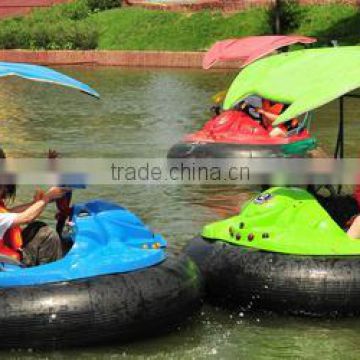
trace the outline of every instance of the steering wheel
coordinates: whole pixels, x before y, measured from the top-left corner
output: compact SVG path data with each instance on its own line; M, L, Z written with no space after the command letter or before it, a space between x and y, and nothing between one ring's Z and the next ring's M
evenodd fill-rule
M248 115L255 120L259 121L262 117L261 116L257 111L257 108L248 103L244 101L241 101L233 108L236 109L236 110L245 112ZM257 116L254 114L258 114L258 115Z
M4 263L6 264L19 266L23 267L23 264L21 262L14 258L3 254L0 254L0 263Z
M335 187L332 185L326 184L328 185L309 185L308 187L308 191L315 195L317 195L320 191L320 190L324 189L326 190L328 194L326 197L329 198L336 198L338 194L338 193Z

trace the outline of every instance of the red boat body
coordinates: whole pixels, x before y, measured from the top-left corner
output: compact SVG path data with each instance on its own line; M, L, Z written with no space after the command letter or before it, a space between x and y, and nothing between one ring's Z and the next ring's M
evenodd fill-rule
M269 132L272 129L267 130L257 121L253 119L243 111L231 110L222 112L220 115L214 117L206 123L202 129L194 133L186 135L183 140L186 143L198 144L211 143L223 143L245 145L262 145L266 146L273 145L284 145L312 138L307 129L303 129L300 133L287 137L270 137Z

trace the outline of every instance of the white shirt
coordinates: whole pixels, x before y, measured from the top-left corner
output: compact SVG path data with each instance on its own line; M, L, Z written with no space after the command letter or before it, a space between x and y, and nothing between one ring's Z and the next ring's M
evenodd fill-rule
M16 213L0 213L0 239L3 238L4 235L7 230L12 226L15 219L17 215Z

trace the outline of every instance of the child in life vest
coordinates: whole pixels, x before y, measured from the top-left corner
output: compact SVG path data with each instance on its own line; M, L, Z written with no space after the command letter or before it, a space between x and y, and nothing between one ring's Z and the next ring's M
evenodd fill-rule
M298 119L292 119L275 127L271 126L276 120L281 113L286 109L286 105L279 103L272 102L269 100L263 99L263 103L262 108L258 108L257 111L262 117L263 124L265 128L269 130L270 137L287 137L287 132L295 128L299 123Z
M49 203L63 196L70 189L65 189L57 187L52 187L46 193L37 191L32 202L9 208L5 205L8 200L15 198L16 189L15 185L0 185L0 254L8 256L19 261L26 266L33 266L47 263L58 260L62 257L62 247L60 238L56 231L43 222L37 220Z
M66 188L56 187L51 188L46 192L37 190L31 202L9 208L7 204L10 200L14 200L16 195L16 185L12 184L0 185L0 255L4 255L20 262L26 266L33 266L47 263L58 260L62 257L62 247L61 240L57 232L41 221L37 219L43 212L49 203L64 196L70 190ZM5 159L5 153L0 148L0 159ZM55 157L55 152L49 152L49 156Z

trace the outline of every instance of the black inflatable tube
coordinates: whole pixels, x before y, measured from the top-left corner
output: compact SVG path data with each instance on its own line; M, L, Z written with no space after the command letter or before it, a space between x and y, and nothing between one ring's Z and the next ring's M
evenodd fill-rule
M360 256L297 256L261 251L240 246L235 246L218 241L212 242L199 237L193 239L184 250L197 263L204 277L206 290L208 298L216 302L233 307L235 305L247 309L272 311L297 315L322 316L347 316L360 314Z
M164 331L179 324L199 307L202 288L202 280L197 267L185 254L178 256L170 255L164 262L156 266L135 272L102 276L82 280L37 286L0 289L0 348L56 348L86 346L115 341L118 343Z
M251 158L282 157L285 155L281 150L281 145L246 145L222 143L202 143L198 144L184 143L178 143L173 145L168 152L167 157L170 159L195 158Z

